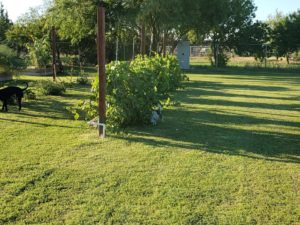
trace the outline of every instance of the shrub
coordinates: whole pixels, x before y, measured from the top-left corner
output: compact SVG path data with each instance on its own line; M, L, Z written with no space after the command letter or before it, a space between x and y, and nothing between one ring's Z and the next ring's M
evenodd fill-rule
M35 39L33 44L29 44L26 46L28 50L29 54L29 59L32 65L33 65L38 68L43 68L45 69L51 58L50 53L50 51L49 40L46 38L42 39Z
M218 54L217 55L218 63L218 67L226 67L228 62L230 58L231 57L227 54L225 49L219 48ZM215 60L213 56L213 52L211 52L210 55L210 62L212 66L216 66L216 64Z
M76 81L77 83L81 85L85 85L89 83L89 81L87 77L85 76L81 76L77 78Z
M24 94L26 99L32 100L36 100L36 93L30 89L26 89L28 90L25 90Z
M24 68L26 67L25 62L25 61L17 56L16 52L15 52L11 49L5 45L0 45L0 73L5 72L10 72L10 73L15 70Z
M120 128L132 125L139 125L149 123L152 111L160 104L169 98L170 93L181 87L182 87L182 82L185 78L180 69L177 60L173 56L162 57L156 54L153 58L139 56L130 63L124 62L113 62L107 65L106 70L107 87L106 89L107 111L107 125L111 128ZM97 77L92 85L93 97L88 101L81 102L77 107L83 110L87 119L90 119L98 115L97 104L99 83ZM79 114L76 110L72 109L72 111L78 119Z
M64 84L65 83L59 82L55 82L47 80L48 81L44 80L38 82L38 86L42 93L42 94L47 95L57 95L55 96L61 95L66 92L66 88Z
M89 83L88 76L88 74L83 71L85 70L81 70L78 77L77 76L76 82L81 85L85 85Z

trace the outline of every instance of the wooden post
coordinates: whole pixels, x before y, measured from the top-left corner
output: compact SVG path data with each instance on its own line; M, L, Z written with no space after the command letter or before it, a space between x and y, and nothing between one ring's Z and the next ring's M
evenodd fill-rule
M141 33L141 42L140 53L141 55L145 55L146 51L145 40L146 39L145 36L145 26L146 25L142 24Z
M134 60L135 56L135 36L133 39L133 43L132 56L132 60Z
M215 65L217 69L219 65L219 45L217 42L216 47L216 56L215 61L216 59Z
M149 52L149 56L153 55L152 54L152 51L154 38L153 31L151 33L150 41Z
M102 7L98 7L97 14L97 25L98 29L97 34L97 51L98 65L99 87L99 136L102 138L106 137L105 136L105 117L106 111L105 92L106 87L105 66L105 9Z
M162 46L163 50L162 48L163 56L164 58L166 55L166 31L164 31L163 34L163 41L162 45L164 46Z
M119 39L117 35L116 45L115 58L116 61L118 61L118 57L119 45Z
M53 26L51 31L52 47L52 65L53 77L53 81L56 81L57 70L56 67L56 34L55 29Z
M268 51L268 47L266 43L265 48L265 68L267 68L267 63Z

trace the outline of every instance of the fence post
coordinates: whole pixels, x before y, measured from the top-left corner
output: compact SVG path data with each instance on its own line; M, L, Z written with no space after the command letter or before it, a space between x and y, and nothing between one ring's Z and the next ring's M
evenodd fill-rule
M103 7L98 7L97 14L97 45L98 65L99 87L99 125L98 123L99 129L99 135L101 138L105 138L105 116L106 112L105 93L106 86L105 67L105 11Z
M118 57L119 43L119 39L117 35L116 43L116 47L115 56L115 60L118 61Z
M57 70L56 69L56 36L55 27L52 27L51 33L52 49L52 65L53 77L53 81L56 81Z
M166 55L166 32L164 29L163 34L163 41L162 46L163 44L162 48L164 48L162 50L164 58Z
M267 68L267 52L268 48L267 50L268 47L266 43L265 48L265 68Z
M134 60L135 56L135 37L133 37L133 43L132 56L132 60Z
M142 56L145 55L146 50L145 46L146 48L145 44L146 46L145 40L146 42L145 37L146 39L145 34L145 26L146 25L142 24L141 31L141 43L140 52Z
M154 36L153 38L153 32L151 32L150 41L149 52L149 56L153 55L152 54L153 44L153 40Z
M218 68L219 60L219 45L220 44L216 43L216 60L215 65L216 63L216 68Z

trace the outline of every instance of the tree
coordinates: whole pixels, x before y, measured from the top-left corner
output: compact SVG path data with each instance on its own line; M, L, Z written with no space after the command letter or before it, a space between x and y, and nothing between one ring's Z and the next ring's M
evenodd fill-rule
M7 11L5 10L3 5L0 1L0 43L3 43L6 39L6 33L8 29L12 26L12 23L9 18L8 15Z
M50 31L46 25L46 19L42 11L38 8L31 8L28 12L21 17L20 16L19 20L6 32L8 45L14 49L19 53L27 51L27 44L33 44L36 39L42 39L48 36Z
M258 21L255 22L255 23L244 28L240 30L238 34L236 35L236 39L234 40L235 44L234 43L233 48L237 54L247 56L254 56L256 60L257 59L259 59L262 63L268 55L268 51L270 50L271 31L269 25L266 23Z
M166 0L105 0L102 2L106 9L106 26L108 45L121 38L125 41L131 40L135 37L140 35L142 28L146 28L148 47L155 51L160 51L157 46L162 46L163 40L169 40L170 44L175 48L178 41L185 38L190 30L194 30L198 33L207 33L219 24L226 19L227 15L223 11L225 5L230 5L232 1L238 0L213 0L209 1L205 0L174 0L172 1ZM61 38L69 40L74 44L82 42L84 40L94 40L96 33L95 29L96 19L96 8L99 2L91 0L56 0L48 12L49 16L47 21L53 21L53 24L59 24L58 33Z
M148 32L150 32L153 38L152 46L157 46L157 44L165 34L171 45L175 48L178 42L183 39L187 39L188 33L192 30L198 34L202 34L203 35L208 32L221 21L225 19L223 11L223 7L226 1L222 0L214 0L210 1L202 0L175 0L171 1L167 0L150 0L142 2L138 15L138 19L148 26Z
M0 68L3 67L5 71L10 71L10 72L15 70L20 69L25 67L25 61L17 56L17 55L12 49L5 45L0 44Z
M49 40L45 39L35 39L33 43L34 44L28 44L27 46L29 54L29 59L30 57L31 64L38 68L42 68L46 69L46 67L50 61L51 57L50 56L50 51Z
M234 49L239 44L238 40L239 33L251 25L254 17L256 8L252 0L226 0L221 4L222 12L220 16L215 18L215 23L210 35L212 39L212 44L214 63L219 62L219 63L223 62L224 66L226 64L226 60L225 56L224 51Z
M234 47L237 34L243 28L251 23L255 9L252 0L171 0L104 0L100 2L106 9L106 27L107 53L109 60L114 59L115 45L118 39L121 43L131 44L134 37L136 41L142 43L142 39L138 39L145 27L145 39L147 43L147 48L160 53L162 52L166 44L172 45L174 50L179 40L191 38L191 33L194 37L201 37L210 36L213 41L214 52L216 53L218 47L222 51ZM41 31L44 35L52 26L56 27L57 33L59 39L70 43L70 48L76 49L81 58L91 62L95 61L96 47L95 39L96 35L96 9L100 1L90 0L56 0L51 3L39 21L34 20L27 24L19 24L19 26L15 26L15 33L12 28L9 36L20 43L23 41L31 41L29 33L35 30ZM38 32L33 35L41 38ZM27 35L21 35L22 40L18 34L27 33Z
M285 56L287 60L288 64L289 63L289 59L291 54L298 51L300 47L300 11L291 14L286 17L279 23L275 24L272 34L272 40L273 38L272 44L276 50L278 56Z

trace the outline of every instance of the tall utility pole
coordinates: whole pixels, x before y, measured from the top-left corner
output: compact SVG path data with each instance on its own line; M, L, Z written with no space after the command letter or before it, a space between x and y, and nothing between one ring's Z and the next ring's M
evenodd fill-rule
M53 81L56 81L57 70L56 67L56 34L55 27L52 27L51 33L52 47L52 65L53 77Z
M99 136L104 139L105 135L106 106L105 97L106 87L105 66L105 9L102 7L98 7L97 14L97 55L98 65L99 87Z

